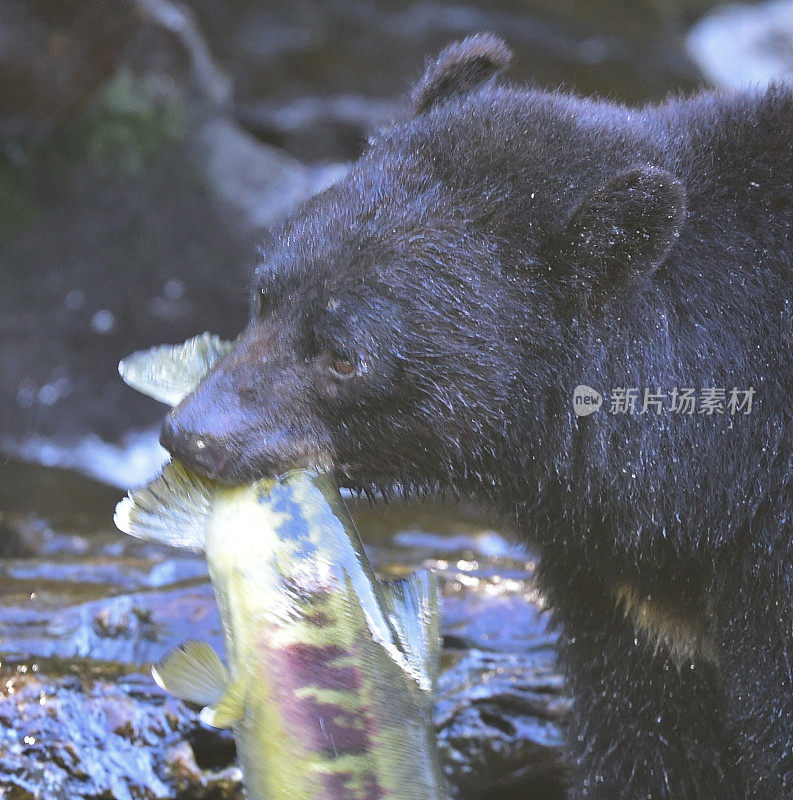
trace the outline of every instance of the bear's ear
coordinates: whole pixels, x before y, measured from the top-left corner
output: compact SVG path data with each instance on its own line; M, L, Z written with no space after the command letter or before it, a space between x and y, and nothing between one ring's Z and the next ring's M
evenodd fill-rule
M608 298L625 294L645 282L665 260L682 227L686 211L686 195L682 183L666 170L648 165L620 172L585 197L575 210L561 236L558 253L561 265L581 303L600 302Z
M424 113L439 102L452 96L464 94L504 70L509 64L512 54L510 50L500 38L490 33L480 33L451 44L444 48L438 56L427 65L424 75L411 91L411 104L416 114Z

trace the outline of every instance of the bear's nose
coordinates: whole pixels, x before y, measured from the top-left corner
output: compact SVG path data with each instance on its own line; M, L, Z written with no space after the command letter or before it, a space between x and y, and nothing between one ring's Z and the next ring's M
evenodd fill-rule
M161 430L160 441L163 447L169 451L173 457L180 461L186 466L194 468L213 477L217 476L225 466L226 457L221 446L209 435L188 430L174 424L172 420L166 418Z

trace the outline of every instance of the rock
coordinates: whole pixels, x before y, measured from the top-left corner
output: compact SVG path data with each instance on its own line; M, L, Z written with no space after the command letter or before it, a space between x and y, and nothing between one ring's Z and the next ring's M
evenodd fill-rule
M134 675L127 675L114 682L84 674L57 676L41 675L26 666L3 663L0 678L4 690L0 696L0 796L49 800L58 796L77 800L109 796L121 800L166 798L174 796L158 771L163 766L157 749L152 749L152 743L176 740L180 729L190 726L189 713L184 706L166 696L150 681Z
M567 767L560 725L569 706L561 678L553 669L547 658L528 655L493 653L471 650L442 673L439 682L435 713L438 742L447 775L458 796L468 798L493 798L562 797Z
M688 34L686 43L689 54L710 81L717 86L731 88L765 85L775 80L793 81L793 2L789 0L771 0L764 3L728 5L714 10L697 23Z
M331 96L309 95L279 102L263 99L258 102L239 102L236 111L237 118L243 126L261 140L285 149L310 162L321 162L332 156L339 159L350 159L362 152L369 135L397 117L404 109L395 97L389 100L355 93L340 93Z
M0 672L0 798L93 800L110 796L116 800L149 800L178 797L182 800L243 800L240 770L232 764L235 749L229 732L198 728L194 712L156 687L149 677L132 672L103 673L87 665L75 665L64 674L47 674L26 665L5 662ZM215 769L202 760L208 752L228 765L222 769Z
M281 218L301 202L340 178L346 169L340 165L327 165L315 167L305 167L285 153L263 145L229 119L215 119L202 126L199 137L204 153L206 175L214 192L229 207L237 210L241 222L257 232Z
M199 92L212 106L221 109L231 101L232 86L228 78L216 65L203 36L190 9L186 6L165 0L134 0L138 9L164 29L170 31L175 37L189 58L191 75Z
M108 592L118 591L119 583L81 583L76 574L73 580L56 580L52 564L46 571L41 562L31 564L23 576L13 577L17 563L3 563L2 611L0 615L0 646L5 657L17 660L34 659L60 659L68 662L81 659L135 666L158 661L168 651L187 639L203 639L211 643L219 653L223 649L222 632L211 588L206 577L192 578L185 566L176 573L181 579L176 586L108 596ZM114 564L114 572L119 580L131 580L121 564ZM90 571L93 565L89 558L81 562L83 572Z
M567 768L560 725L569 706L561 677L555 670L555 632L547 629L544 600L533 581L533 561L519 550L509 555L487 555L474 549L481 540L473 539L460 558L429 562L440 579L442 595L442 631L444 639L444 653L435 710L435 721L445 770L457 797L488 798L562 797L562 788ZM495 549L493 539L487 539L484 552Z

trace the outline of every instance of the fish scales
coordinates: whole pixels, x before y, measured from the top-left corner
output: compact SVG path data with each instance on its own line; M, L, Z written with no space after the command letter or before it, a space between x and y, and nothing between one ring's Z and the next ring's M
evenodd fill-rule
M254 657L260 676L269 676L271 691L267 707L276 710L284 747L294 752L301 751L304 760L307 792L321 791L324 796L353 799L386 796L371 768L371 754L374 743L370 735L370 719L363 701L364 683L360 670L356 669L356 641L350 634L348 599L353 591L347 580L342 595L333 591L332 573L323 561L313 561L311 570L304 565L293 573L289 571L299 560L316 556L322 529L319 525L295 524L292 514L283 512L273 532L285 548L278 560L278 571L285 593L299 610L285 627L281 622L281 610L276 611L277 623L272 622L273 606L253 610L258 636L253 640ZM230 620L233 639L241 642L245 637L233 634L243 623ZM279 509L284 505L275 491L272 506ZM245 549L245 563L236 567L243 573L250 553Z
M256 665L269 691L252 703L245 740L260 753L272 745L270 732L277 730L282 752L268 761L289 765L290 775L278 776L271 766L260 780L272 782L268 797L325 797L349 800L398 796L410 786L409 798L428 797L416 785L417 754L429 748L407 735L406 722L415 721L417 695L423 691L392 657L385 645L398 648L398 635L383 609L389 603L377 599L378 584L359 543L339 521L347 516L339 497L332 505L326 499L330 487L327 478L292 475L284 483L267 487L257 500L264 513L261 520L230 516L227 505L242 506L237 497L217 504L215 513L224 519L207 537L207 555L214 586L221 586L220 608L238 659ZM253 530L269 524L270 536L259 536L230 552L226 527L253 524ZM256 556L271 563L270 589L252 602L249 590L243 602L234 598L253 582L261 583ZM256 708L267 708L267 719L256 719ZM404 690L412 695L408 704L399 701ZM435 753L430 750L427 766L434 768ZM425 718L423 738L432 737ZM266 741L256 740L258 731L265 731ZM296 753L301 769L295 770ZM427 698L421 702L428 714ZM297 774L304 775L299 787Z

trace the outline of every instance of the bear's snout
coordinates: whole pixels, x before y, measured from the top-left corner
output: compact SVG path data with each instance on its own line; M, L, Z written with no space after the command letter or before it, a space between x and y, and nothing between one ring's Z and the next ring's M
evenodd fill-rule
M161 428L160 442L174 457L190 469L227 483L241 482L258 472L254 463L262 460L260 437L253 431L255 416L237 390L238 375L236 370L229 370L227 364L218 364L182 402L168 413Z
M161 427L160 442L176 459L187 465L207 474L212 477L219 477L224 473L229 457L221 441L209 434L180 427L170 413Z
M213 367L196 389L169 412L161 428L160 441L173 457L192 470L224 483L235 484L276 476L296 467L316 468L329 467L333 462L329 434L322 420L301 400L307 393L305 377L299 373L306 367L288 358L262 358L254 330L248 330L238 341L234 349Z
M243 419L228 415L226 409L204 415L192 414L192 409L177 407L168 414L161 429L160 442L176 459L192 470L227 484L239 484L265 477L273 477L294 466L292 452L294 448L289 429L277 430L269 433L253 428Z

